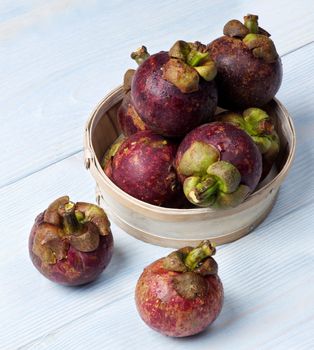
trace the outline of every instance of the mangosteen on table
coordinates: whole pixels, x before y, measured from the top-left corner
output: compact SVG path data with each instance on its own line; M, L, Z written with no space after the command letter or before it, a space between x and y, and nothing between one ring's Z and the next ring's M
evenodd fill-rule
M277 53L274 43L270 38L270 34L258 26L258 16L250 14L244 17L244 24L237 20L230 20L224 27L223 36L215 40L208 45L208 50L217 67L217 72L216 80L218 91L218 105L223 108L232 109L236 108L243 109L251 107L261 107L270 101L276 94L281 84L282 78L282 67L281 60Z
M267 176L272 167L280 149L280 140L270 116L263 110L258 108L249 108L240 113L228 111L223 112L215 116L215 120L230 123L247 132L258 147L262 155L263 166L261 180Z
M203 241L195 248L189 247L185 247L173 252L167 256L156 261L146 267L137 282L135 293L135 298L137 309L141 317L146 324L153 329L165 335L175 337L181 337L190 336L201 332L215 320L221 311L223 303L223 286L218 275L218 266L216 262L212 257L215 253L215 247L208 241Z
M217 93L216 86L213 80L216 74L216 67L206 50L206 46L198 42L192 43L177 41L167 53L163 51L148 57L146 52L141 49L131 55L140 63L132 79L131 88L131 99L137 113L149 129L164 136L173 137L181 137L200 124L212 120L217 104Z
M172 206L180 194L180 186L173 163L176 153L177 147L177 143L151 131L141 131L114 143L105 156L104 171L109 178L120 188L127 193L136 198L148 203L159 206Z
M51 280L60 284L72 286L84 284L92 281L97 278L110 262L113 251L113 237L110 228L110 223L103 209L93 204L82 202L72 203L67 195L52 202L44 212L38 215L32 228L29 239L29 253L34 266L46 277Z
M234 207L243 202L248 195L254 191L260 179L262 170L262 159L260 151L249 135L244 131L229 123L223 122L211 122L213 123L204 124L191 131L181 142L176 155L175 164L178 176L183 184L184 193L189 201L195 205L202 207L209 207L217 209L226 209Z

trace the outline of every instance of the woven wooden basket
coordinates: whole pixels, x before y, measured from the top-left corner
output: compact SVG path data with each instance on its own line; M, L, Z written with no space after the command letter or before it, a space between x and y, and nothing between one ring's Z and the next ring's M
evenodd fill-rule
M209 239L219 245L238 239L251 231L264 220L274 205L279 188L290 168L294 157L295 149L295 132L293 124L288 112L277 99L272 100L265 108L276 123L276 129L280 137L281 145L281 150L275 165L270 174L260 185L257 190L246 199L242 204L235 208L221 211L216 211L208 208L194 209L175 209L163 208L148 204L130 196L115 185L104 173L100 164L106 150L120 134L117 118L117 110L123 97L123 87L118 87L105 97L92 113L86 125L84 141L85 167L89 169L96 182L96 200L106 211L111 219L124 230L138 239L154 244L169 247L181 247L185 245L194 245L204 239Z

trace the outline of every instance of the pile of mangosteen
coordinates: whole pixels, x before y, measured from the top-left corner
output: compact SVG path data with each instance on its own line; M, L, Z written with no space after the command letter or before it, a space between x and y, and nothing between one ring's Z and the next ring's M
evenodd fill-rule
M215 209L228 209L241 204L256 188L260 181L267 176L279 151L280 141L274 126L274 122L264 109L265 105L270 102L280 87L282 76L282 65L274 44L268 32L258 26L258 17L254 15L246 15L243 23L237 20L231 20L223 28L224 35L207 45L197 42L177 41L169 50L150 55L144 45L130 55L138 64L137 70L129 69L124 76L124 97L118 112L118 119L123 136L108 149L104 157L103 164L104 172L117 186L135 198L154 205L175 208L209 207Z
M273 121L263 108L272 99L280 87L282 76L281 62L268 32L258 26L258 16L246 15L243 22L230 20L224 27L224 35L207 45L197 42L178 41L168 50L150 56L144 45L130 56L139 64L136 70L129 69L124 76L124 97L118 112L118 119L123 133L105 153L103 163L104 172L116 185L133 197L153 205L176 208L210 207L217 210L232 208L240 204L254 191L261 180L267 176L279 151L280 143ZM199 333L215 320L221 310L223 302L223 286L218 276L218 266L213 257L216 248L208 241L203 241L196 247L184 247L154 262L145 268L136 285L135 298L137 309L142 319L153 329L169 336L182 337ZM36 219L29 238L29 251L32 262L43 275L54 282L70 286L88 283L97 278L110 262L113 251L113 238L110 228L110 223L104 210L94 204L70 201L68 195L55 200ZM217 113L217 106L224 110Z

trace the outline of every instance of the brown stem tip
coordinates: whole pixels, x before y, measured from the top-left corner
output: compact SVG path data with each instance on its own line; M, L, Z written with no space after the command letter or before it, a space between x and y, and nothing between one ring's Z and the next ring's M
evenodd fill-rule
M258 32L258 16L256 15L249 14L246 16L244 16L244 25L248 28L249 32L250 33L257 34Z
M150 55L148 52L146 47L144 46L142 46L135 51L131 53L131 58L136 61L137 64L139 65L143 63Z

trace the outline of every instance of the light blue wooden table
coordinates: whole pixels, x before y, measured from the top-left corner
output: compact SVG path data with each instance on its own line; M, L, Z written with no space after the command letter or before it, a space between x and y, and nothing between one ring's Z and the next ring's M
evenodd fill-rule
M314 349L314 63L314 2L310 0L288 1L261 0L257 1L187 1L15 0L0 0L0 152L0 206L0 346L0 350L26 349L181 349ZM198 336L186 339L170 339L150 330L139 318L133 301L135 283L143 268L153 260L168 253L169 249L152 246L136 240L114 225L115 254L109 267L95 283L79 288L61 287L46 280L34 269L28 257L27 240L35 216L56 197L68 193L73 200L94 201L94 181L83 165L82 147L83 129L89 114L100 99L113 88L120 84L125 70L135 65L128 57L132 50L144 43L152 53L169 48L176 39L207 42L221 35L223 23L232 18L239 18L250 12L260 15L260 24L271 32L283 61L284 79L278 95L293 117L297 133L297 155L291 171L282 186L277 203L268 218L251 234L236 242L220 247L216 256L220 266L220 275L225 287L225 304L220 317L207 331Z

